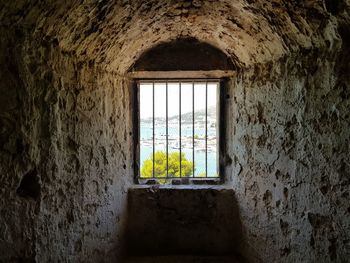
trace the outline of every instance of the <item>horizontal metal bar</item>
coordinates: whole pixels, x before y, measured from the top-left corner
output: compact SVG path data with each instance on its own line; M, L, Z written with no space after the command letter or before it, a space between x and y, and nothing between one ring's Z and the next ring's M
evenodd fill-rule
M201 83L205 84L206 82L209 84L216 84L222 80L218 79L209 79L201 78L183 79L169 79L163 78L165 79L161 79L157 78L159 79L153 81L152 79L140 79L136 80L137 83L148 84L150 84L150 86L153 82L157 84L162 83L160 84L171 83L186 83L191 84L193 81L196 85L196 83Z
M147 178L139 177L140 180L157 180L172 179L185 180L183 179L196 180L216 180L220 178L219 176L213 177L202 177L204 176L199 177L195 176L197 177L190 176L192 177L183 176L181 177L155 177Z

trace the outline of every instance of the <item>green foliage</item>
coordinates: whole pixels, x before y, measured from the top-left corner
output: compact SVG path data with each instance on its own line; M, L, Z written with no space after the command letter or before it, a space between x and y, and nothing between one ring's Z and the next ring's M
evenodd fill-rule
M206 172L201 172L197 174L196 173L194 177L206 177ZM208 173L208 177L219 177L218 173L216 173L211 175L209 174Z
M166 177L166 165L167 167L166 158L166 153L162 151L156 151L154 155L155 160L154 165L154 173L155 177ZM168 153L168 176L175 177L180 177L180 153L178 152ZM153 177L153 154L151 154L149 159L145 160L141 168L141 178L149 178ZM182 176L192 176L192 171L193 164L191 161L187 160L183 152L181 155L181 172Z
M197 177L206 177L206 172L202 172L195 175Z

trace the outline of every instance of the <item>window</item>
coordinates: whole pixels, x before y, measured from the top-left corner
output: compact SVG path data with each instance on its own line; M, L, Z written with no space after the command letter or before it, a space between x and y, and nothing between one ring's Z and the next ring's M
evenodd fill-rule
M144 183L148 182L169 183L176 181L180 183L195 181L215 182L220 181L219 164L219 151L220 81L216 79L200 79L186 80L182 79L154 80L139 80L137 84L138 102L138 148L137 153L138 171L137 176L138 182Z
M226 170L231 160L226 154L225 137L226 133L225 120L228 109L224 102L227 98L230 81L235 75L236 66L231 57L226 52L212 45L193 38L184 38L180 37L167 42L161 42L139 54L137 60L129 68L128 75L134 84L132 92L132 104L131 111L134 127L134 137L135 183L171 183L175 184L198 183L210 184L223 182Z

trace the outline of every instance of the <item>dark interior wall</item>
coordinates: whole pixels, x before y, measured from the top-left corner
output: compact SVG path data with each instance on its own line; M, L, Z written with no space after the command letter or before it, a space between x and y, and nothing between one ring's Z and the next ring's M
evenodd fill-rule
M349 70L346 58L349 54L349 5L344 1L337 5L322 2L298 3L278 1L236 1L173 2L167 1L110 1L75 3L15 1L0 7L1 33L0 48L0 173L2 185L0 195L0 259L4 261L25 259L39 261L113 261L121 251L127 191L132 184L133 170L132 116L130 85L125 73L142 53L157 44L181 37L193 37L217 47L229 55L238 67L238 75L229 82L228 112L227 119L227 185L235 190L240 210L247 254L254 261L285 261L347 260L349 251L349 208L346 201L349 194Z
M33 112L33 108L29 106L34 103L35 97L30 98L31 92L25 89L25 84L20 77L21 73L20 65L21 59L15 57L22 49L15 45L16 39L14 32L2 29L3 35L0 42L2 51L1 58L2 69L1 74L1 162L0 171L2 184L1 191L1 250L2 260L21 257L25 260L33 258L35 247L35 239L34 226L36 222L36 215L39 209L37 200L41 198L27 188L19 189L22 177L29 174L33 174L33 179L38 178L34 160L37 156L35 153L40 146L38 142L40 121L39 117L36 119L29 117ZM27 201L23 202L19 196L26 197ZM22 164L29 160L26 166Z

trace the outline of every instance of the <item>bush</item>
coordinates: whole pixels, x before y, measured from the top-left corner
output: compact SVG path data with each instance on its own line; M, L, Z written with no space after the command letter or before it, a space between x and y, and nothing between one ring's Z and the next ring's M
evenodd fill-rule
M155 159L154 166L154 175L157 179L157 177L167 177L166 169L167 165L166 160L166 153L162 151L156 151L154 155ZM178 152L168 153L168 177L180 177L180 153ZM153 178L153 154L151 154L149 159L145 160L141 168L141 177L146 178ZM193 167L193 162L187 160L183 152L181 155L181 172L182 176L190 177L193 173L192 169Z

